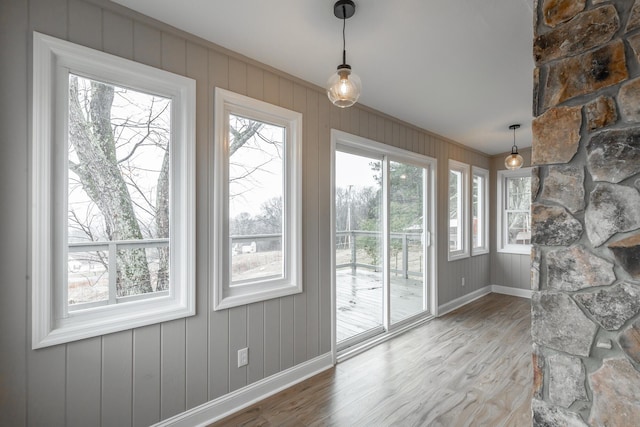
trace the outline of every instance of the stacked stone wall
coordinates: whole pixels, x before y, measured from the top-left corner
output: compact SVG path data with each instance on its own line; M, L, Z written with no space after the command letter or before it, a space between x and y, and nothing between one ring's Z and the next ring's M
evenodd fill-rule
M640 426L640 0L535 0L533 54L536 65L534 75L532 163L534 167L532 183L532 322L534 379L533 426Z

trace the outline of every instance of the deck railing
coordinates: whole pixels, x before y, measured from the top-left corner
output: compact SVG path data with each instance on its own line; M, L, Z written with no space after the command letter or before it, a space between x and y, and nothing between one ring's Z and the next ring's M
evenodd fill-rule
M336 232L336 249L350 249L350 262L337 262L336 268L351 268L352 274L356 273L358 267L379 271L382 267L379 263L381 252L381 243L382 233L373 231L353 230ZM423 276L423 236L422 232L414 233L405 233L391 232L390 236L391 242L391 255L392 259L391 272L404 278L419 277ZM411 251L412 247L418 247L418 251ZM410 261L410 255L414 255L414 260ZM366 262L362 262L362 258L368 258Z

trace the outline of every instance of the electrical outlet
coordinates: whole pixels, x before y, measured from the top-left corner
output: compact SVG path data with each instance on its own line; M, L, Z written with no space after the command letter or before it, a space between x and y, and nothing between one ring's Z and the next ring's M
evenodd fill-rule
M248 348L243 348L239 350L238 351L237 355L238 361L238 367L240 367L244 366L248 364Z
M465 285L465 277L462 277L461 282L461 286L464 287Z

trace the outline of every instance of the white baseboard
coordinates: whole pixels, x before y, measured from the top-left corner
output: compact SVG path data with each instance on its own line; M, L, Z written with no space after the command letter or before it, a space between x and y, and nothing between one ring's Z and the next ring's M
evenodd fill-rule
M489 285L442 305L438 307L438 316L441 316L465 305L490 293L497 293L531 299L532 291L527 289L515 288L498 285Z
M438 311L437 316L441 316L450 312L467 304L488 294L492 292L492 286L486 286L482 288L465 295L442 305L438 306Z
M230 393L155 424L154 427L184 427L205 426L221 419L302 381L334 366L333 354L330 352L303 363Z
M531 299L532 291L527 289L516 288L498 285L491 285L492 292L502 294L514 296Z

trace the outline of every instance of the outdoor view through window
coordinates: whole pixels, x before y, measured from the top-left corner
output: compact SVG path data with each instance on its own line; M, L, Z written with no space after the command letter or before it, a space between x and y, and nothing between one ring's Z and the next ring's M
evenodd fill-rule
M231 285L237 285L255 281L282 278L284 274L283 253L283 226L284 170L285 128L236 115L229 114L229 226L231 262Z
M510 177L506 178L506 210L505 208L507 230L506 235L506 245L526 245L530 244L531 234L530 224L531 224L530 214L531 194L531 180L530 176L521 176L519 177Z
M169 289L169 199L170 187L169 183L171 120L171 99L156 96L70 74L69 79L67 202L67 230L68 256L66 300L68 310L74 310L162 294Z

